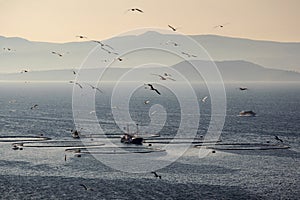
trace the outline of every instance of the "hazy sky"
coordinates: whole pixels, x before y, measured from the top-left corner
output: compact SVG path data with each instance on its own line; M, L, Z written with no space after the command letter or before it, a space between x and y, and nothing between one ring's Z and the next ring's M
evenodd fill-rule
M150 27L167 28L168 23L176 27L180 27L179 32L186 34L213 34L262 40L285 41L293 41L300 42L300 28L299 24L300 14L299 10L300 6L300 0L86 0L0 0L0 35L9 37L16 36L38 41L65 42L79 40L74 37L80 34L95 39L105 39L136 28ZM143 9L145 14L125 12L126 10L133 7L137 7ZM223 29L213 27L219 24L227 24Z

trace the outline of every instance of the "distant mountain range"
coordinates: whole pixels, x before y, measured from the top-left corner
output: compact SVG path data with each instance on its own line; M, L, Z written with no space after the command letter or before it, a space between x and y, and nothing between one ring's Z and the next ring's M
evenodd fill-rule
M300 82L300 73L266 68L249 62L241 61L220 61L215 62L219 70L224 82L255 82L259 81L290 82ZM74 75L72 70L61 70L37 71L22 73L0 74L0 80L5 81L57 81L68 82L75 79L78 74L81 81L91 81L91 77L97 74L100 76L98 69L84 69L86 70L76 71L77 75ZM167 73L171 74L173 79L176 79L177 82L184 81L180 76L176 75L173 70L178 72L191 82L203 82L203 78L199 74L188 62L185 61L169 67L153 67L155 68L147 67L139 68L130 73L133 82L136 78L145 82L157 82L161 81L159 77L153 74L160 74ZM102 77L100 81L115 81L131 69L129 68L120 68L112 67L107 70ZM211 67L211 62L195 60L191 62L200 72Z
M296 71L300 72L300 43L286 43L266 41L258 41L246 39L224 37L213 35L195 35L189 37L198 42L209 54L218 66L225 81L299 81L299 73L293 72ZM93 49L99 44L89 41L62 43L35 42L20 38L9 38L0 36L0 73L6 73L0 76L0 80L17 80L21 79L42 80L60 80L60 81L72 79L72 75L71 70L79 67L92 49ZM123 36L112 38L103 42L112 46L117 51L122 51L128 49L134 49L136 44L142 44L146 47L154 43L158 46L170 48L180 54L182 50L187 51L192 54L198 50L186 43L187 38L174 34L169 35L155 32L147 32L143 34ZM164 64L180 70L185 66L181 59L174 58L169 59L164 55L156 55L152 52L146 51L140 51L134 56L126 55L123 61L116 64L115 69L109 70L114 72L111 76L121 73L129 67L135 66L140 63L149 63L156 56L158 60L164 60ZM102 50L95 59L94 68L104 66L108 62L112 60L112 55ZM195 59L198 64L205 65L205 57L198 56ZM177 47L167 44L169 41L178 43ZM31 72L29 73L18 74L25 69ZM62 54L62 57L52 53L54 51ZM189 73L191 69L184 72Z

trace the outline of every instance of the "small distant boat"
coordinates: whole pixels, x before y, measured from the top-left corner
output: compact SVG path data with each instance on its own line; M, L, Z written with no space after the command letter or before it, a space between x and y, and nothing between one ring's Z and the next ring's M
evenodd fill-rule
M75 139L80 139L79 133L80 132L76 130L72 130L72 137Z
M142 145L143 141L143 138L138 136L138 123L137 126L137 130L136 134L130 134L129 132L129 128L127 125L127 133L124 134L121 138L121 143L130 144Z
M241 111L239 114L239 116L253 117L256 116L256 113L250 110L251 111Z
M121 143L129 144L133 144L142 145L143 141L143 138L142 137L138 137L134 135L132 135L126 133L122 136L121 140Z

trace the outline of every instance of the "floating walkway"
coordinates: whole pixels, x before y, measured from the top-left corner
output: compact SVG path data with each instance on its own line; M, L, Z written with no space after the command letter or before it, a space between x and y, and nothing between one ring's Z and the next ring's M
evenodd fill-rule
M40 141L51 140L51 138L40 136L0 136L0 142L11 142L26 141L24 142L29 141L27 142L32 141Z

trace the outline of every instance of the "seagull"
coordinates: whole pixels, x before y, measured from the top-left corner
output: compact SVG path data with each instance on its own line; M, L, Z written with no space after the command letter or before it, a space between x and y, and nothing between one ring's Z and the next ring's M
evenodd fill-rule
M150 173L154 174L155 177L161 179L161 175L159 175L155 172L154 171Z
M161 93L155 88L154 88L152 84L145 84L150 87L150 90L152 90L156 92L157 94L161 95Z
M87 83L87 85L88 85L93 89L97 90L101 93L103 93L103 91L96 87L92 85Z
M119 62L123 61L123 58L118 57L118 58L115 59L119 61L121 61Z
M52 54L55 54L59 56L60 57L64 56L63 55L63 54L53 51L52 50Z
M171 74L169 74L165 72L164 71L164 76L169 77L167 76L171 77Z
M145 100L144 103L145 104L149 104L151 102L149 100Z
M275 136L275 139L281 142L282 144L283 142L284 141L277 136Z
M153 74L151 75L159 76L161 80L165 80L170 79L168 80L177 81L175 79L171 78L168 76L164 76L157 74Z
M83 88L82 85L77 82L74 84L78 85L81 89Z
M205 100L209 97L207 96L206 96L200 101L205 102L207 101Z
M38 107L38 105L36 104L34 105L30 108L32 110Z
M223 28L224 26L229 24L230 23L226 23L224 24L220 24L216 26L213 27L215 28Z
M168 45L172 45L176 47L180 45L179 44L173 41L168 41L164 43L160 43L163 44Z
M76 74L76 73L73 69L72 71L75 76Z
M138 8L130 8L132 9L128 9L126 12L130 11L135 12L136 11L142 13L144 13L144 11Z
M10 52L11 51L17 51L10 48L3 48L4 52L6 50Z
M69 83L73 83L77 85L82 89L83 88L82 85L77 82L71 81L69 81Z
M87 186L83 184L78 184L81 186L86 190L94 191L93 190L92 188L88 188Z
M188 57L198 57L196 55L190 54L186 52L181 52L182 54L187 56Z
M167 26L171 29L173 30L171 31L175 31L173 32L177 31L178 28L176 28L170 25Z
M111 49L112 50L114 50L114 48L109 45L103 43L103 42L95 40L91 40L91 41L96 43L100 45L101 47L105 47L105 46ZM106 50L105 48L104 50Z
M27 70L23 70L19 73L27 73L29 71Z
M79 36L75 36L81 39L87 39L87 37L82 35L77 35Z
M239 90L244 91L244 90L248 90L248 88L246 87L239 87Z

